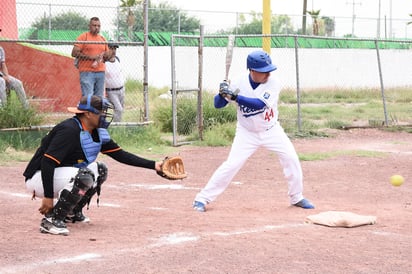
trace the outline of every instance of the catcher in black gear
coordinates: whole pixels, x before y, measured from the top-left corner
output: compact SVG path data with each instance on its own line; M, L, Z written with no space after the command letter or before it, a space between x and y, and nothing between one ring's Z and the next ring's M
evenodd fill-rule
M69 111L75 113L75 116L59 123L43 138L39 147L23 173L26 180L26 187L34 196L43 199L39 211L44 217L41 222L40 227L41 232L64 235L69 233L65 222L86 222L90 221L82 212L83 207L88 204L94 194L100 195L101 187L107 177L108 169L104 163L96 162L97 154L102 153L122 163L133 166L150 169L160 172L163 161L155 161L143 158L123 150L110 136L107 128L111 122L112 116L111 111L112 107L108 100L98 96L91 95L82 97L77 107L68 108ZM54 199L58 200L54 206Z

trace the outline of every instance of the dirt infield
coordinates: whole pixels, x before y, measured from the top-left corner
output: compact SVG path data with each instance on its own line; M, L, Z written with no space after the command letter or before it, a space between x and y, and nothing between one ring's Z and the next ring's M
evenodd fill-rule
M213 203L209 205L206 213L195 212L191 207L194 196L219 164L226 158L229 148L217 148L184 146L177 149L184 159L189 176L183 181L175 182L163 180L151 171L125 166L107 158L102 158L109 165L109 179L104 185L98 208L95 198L86 214L92 219L90 224L68 224L70 236L56 236L39 233L40 214L36 211L41 201L32 201L25 189L21 174L26 163L1 167L0 214L1 251L0 273L237 273L412 273L412 134L396 133L362 129L337 132L334 138L304 139L292 140L300 155L323 152L331 154L331 158L323 160L302 161L305 180L305 194L317 207L312 211L289 206L286 194L286 184L276 156L265 150L260 150L252 156L227 190ZM333 228L305 223L305 216L329 210L348 211L359 214L377 216L377 224L350 228ZM400 173L407 180L400 188L389 184L389 176ZM360 151L374 152L369 154Z

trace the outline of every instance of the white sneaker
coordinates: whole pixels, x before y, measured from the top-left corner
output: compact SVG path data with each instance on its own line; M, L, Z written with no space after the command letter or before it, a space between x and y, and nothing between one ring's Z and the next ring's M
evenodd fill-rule
M40 232L44 233L48 233L56 235L62 235L66 236L69 234L69 230L68 230L64 221L58 220L51 217L46 217L42 219L40 226Z

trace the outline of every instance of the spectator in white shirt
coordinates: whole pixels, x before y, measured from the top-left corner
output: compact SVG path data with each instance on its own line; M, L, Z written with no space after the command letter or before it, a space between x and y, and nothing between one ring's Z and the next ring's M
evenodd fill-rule
M117 44L109 41L108 47L113 53L113 58L106 63L105 81L105 85L106 95L114 107L114 115L113 122L119 122L122 120L122 116L124 109L125 90L124 83L125 83L121 68L120 59L116 55L116 49L120 46Z

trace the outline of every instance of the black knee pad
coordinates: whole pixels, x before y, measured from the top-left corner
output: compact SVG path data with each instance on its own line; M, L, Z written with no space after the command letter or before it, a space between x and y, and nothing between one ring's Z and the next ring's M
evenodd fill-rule
M79 193L82 195L93 186L95 178L94 174L90 169L86 168L80 168L76 176L71 180L75 181L73 182L73 186L72 193L78 194Z
M103 183L107 178L108 169L106 165L105 164L101 162L97 162L98 174L95 185L88 188L80 202L79 202L74 210L75 211L80 211L86 204L88 209L91 200L93 196L97 193L97 204L99 204L99 198L101 191L101 186ZM81 177L83 178L87 177L84 173Z

